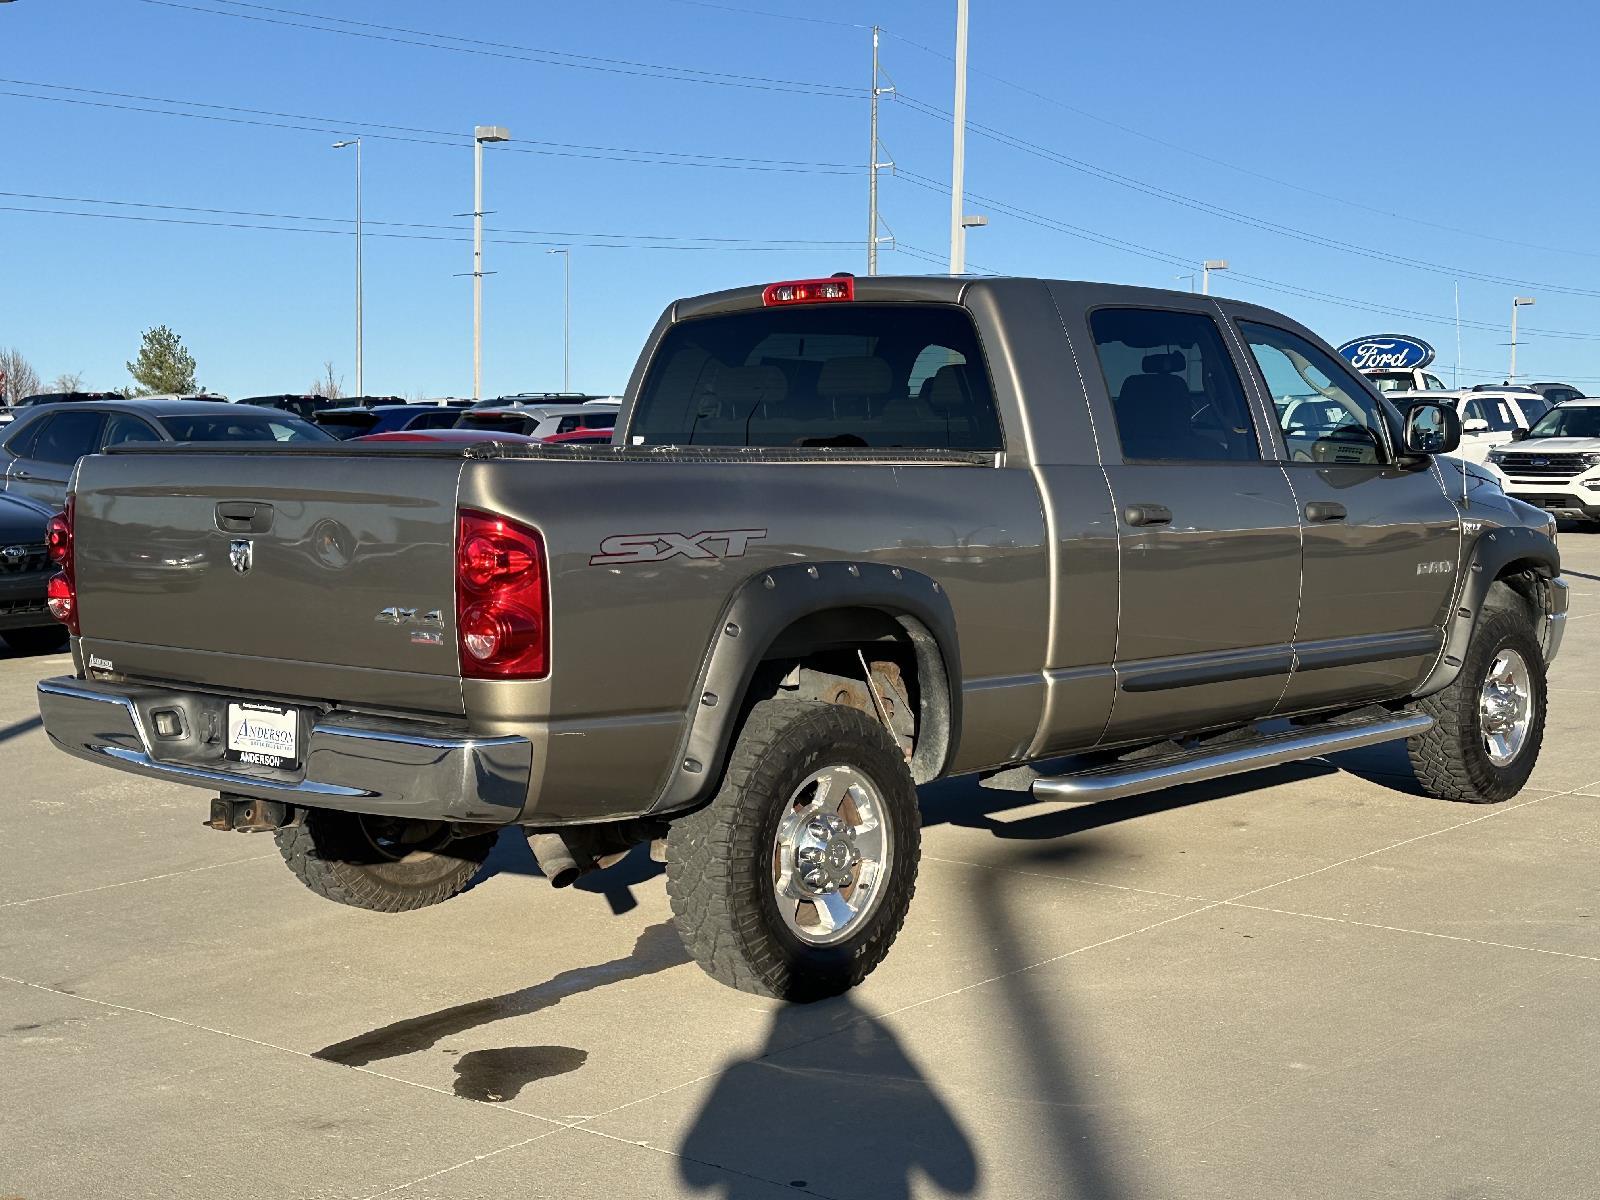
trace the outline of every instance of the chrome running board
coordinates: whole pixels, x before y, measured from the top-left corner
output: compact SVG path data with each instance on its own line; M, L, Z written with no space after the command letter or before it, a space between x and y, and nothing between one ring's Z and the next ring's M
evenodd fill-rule
M1030 789L1035 796L1069 805L1093 803L1246 772L1417 735L1432 727L1433 718L1419 714L1404 714L1343 724L1332 722L1296 728L1214 748L1200 748L1186 753L1117 763L1076 773L1037 779Z

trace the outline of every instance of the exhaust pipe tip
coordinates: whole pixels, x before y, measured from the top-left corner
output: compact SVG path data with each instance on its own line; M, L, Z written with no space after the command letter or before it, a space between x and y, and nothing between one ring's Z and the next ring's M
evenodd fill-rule
M552 886L559 889L572 885L584 872L584 867L579 862L565 839L558 834L543 833L528 836L530 847L539 866Z

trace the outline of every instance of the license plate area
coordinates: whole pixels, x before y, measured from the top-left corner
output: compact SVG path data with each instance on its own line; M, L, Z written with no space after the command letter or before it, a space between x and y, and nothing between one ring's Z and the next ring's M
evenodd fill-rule
M283 770L297 769L299 765L300 721L298 711L289 707L251 702L230 702L226 709L225 757L228 761Z

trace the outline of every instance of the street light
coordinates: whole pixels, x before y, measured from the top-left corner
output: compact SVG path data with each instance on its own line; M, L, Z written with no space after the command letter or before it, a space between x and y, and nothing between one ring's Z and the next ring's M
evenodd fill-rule
M1516 378L1517 325L1518 309L1522 306L1531 306L1536 302L1534 297L1514 297L1512 304L1510 354L1510 363L1507 383L1514 383Z
M367 395L364 388L363 313L363 228L362 205L362 139L358 137L335 142L331 148L340 149L354 146L356 150L356 328L355 387L357 396Z
M956 30L951 201L949 274L960 275L965 273L965 232L967 227L963 211L967 82L968 0L957 0L957 26Z
M547 254L558 254L564 257L564 355L563 392L570 392L570 335L571 331L570 314L570 247L546 250Z
M1173 281L1187 281L1188 285L1188 290L1191 294L1195 291L1194 287L1195 273L1190 273L1173 275Z
M1218 271L1230 269L1228 260L1219 260L1205 260L1202 265L1202 294L1209 295L1209 279L1211 271Z
M474 311L473 399L481 399L482 335L483 221L483 145L511 140L506 126L475 126L474 137L474 249L473 253Z

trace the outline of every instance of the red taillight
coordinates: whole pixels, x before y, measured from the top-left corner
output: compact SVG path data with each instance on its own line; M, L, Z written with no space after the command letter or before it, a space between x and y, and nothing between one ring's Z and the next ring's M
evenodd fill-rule
M548 592L543 541L537 531L502 517L466 509L459 514L457 550L457 616L458 650L462 676L470 678L542 678L549 672Z
M831 301L849 301L854 299L854 279L848 275L831 278L782 282L768 285L763 291L763 302L764 306Z
M80 634L79 617L75 594L74 556L74 539L73 534L75 499L69 494L64 512L53 515L47 524L46 539L48 557L59 569L47 582L47 607L52 617L66 626L72 635Z

